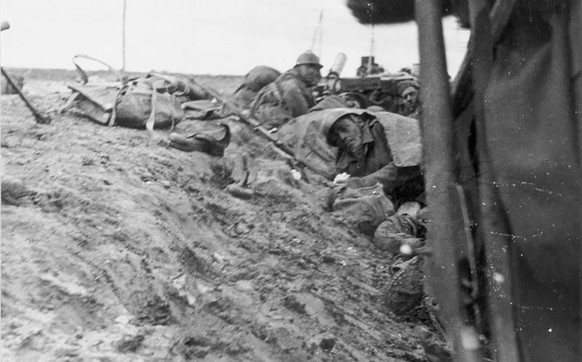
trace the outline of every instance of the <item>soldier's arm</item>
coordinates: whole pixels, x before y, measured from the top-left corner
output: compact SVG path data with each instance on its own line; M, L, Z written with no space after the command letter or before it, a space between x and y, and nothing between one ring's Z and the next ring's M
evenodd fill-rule
M393 185L396 180L398 174L398 170L394 163L390 162L385 166L373 173L363 177L350 177L346 183L348 187L357 188L363 187L372 186L377 183L381 183L384 187L384 189L392 189L391 185Z

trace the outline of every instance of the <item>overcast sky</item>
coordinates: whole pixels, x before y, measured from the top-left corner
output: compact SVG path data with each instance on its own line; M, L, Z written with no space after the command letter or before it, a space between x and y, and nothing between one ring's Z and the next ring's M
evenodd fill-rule
M321 58L324 76L332 65L337 54L343 52L349 57L342 75L354 76L362 56L370 54L372 37L374 41L373 51L377 63L394 72L418 62L417 32L415 23L390 26L376 26L374 30L369 26L361 25L352 16L342 0L127 0L126 19L126 69L132 71L161 70L194 74L225 74L242 75L256 65L269 65L283 71L293 66L298 54L311 48L316 30L321 30L313 49ZM76 54L85 54L101 59L116 68L122 67L122 26L123 0L0 0L0 12L2 19L10 22L11 28L1 34L1 64L11 67L55 68L72 68L71 57ZM466 31L458 29L454 20L450 18L444 20L449 72L453 76L462 59L468 36ZM319 18L323 10L323 23L318 27Z

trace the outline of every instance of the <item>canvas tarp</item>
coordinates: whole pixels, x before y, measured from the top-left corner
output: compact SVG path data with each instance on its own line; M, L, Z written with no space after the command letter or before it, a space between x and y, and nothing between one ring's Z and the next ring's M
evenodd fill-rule
M388 112L371 112L363 109L343 108L334 108L314 111L291 120L279 129L278 133L281 142L294 151L296 159L310 168L314 168L331 178L336 174L335 161L337 148L329 145L322 129L323 122L328 116L339 117L349 114L361 115L365 113L378 119L385 129L386 136L394 157L394 163L399 167L418 166L421 162L422 151L420 130L418 120Z

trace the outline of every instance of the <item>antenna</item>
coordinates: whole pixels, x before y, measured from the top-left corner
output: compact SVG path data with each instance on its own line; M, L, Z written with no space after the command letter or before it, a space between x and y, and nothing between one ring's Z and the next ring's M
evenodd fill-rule
M320 32L319 39L320 39L319 46L319 52L318 56L321 58L322 57L323 39L323 9L322 7L320 14L319 24L320 28Z
M323 25L322 27L323 21L323 12L324 14L323 7L320 11L318 22L314 31L310 50L317 55L321 57L322 47L322 41ZM316 44L319 39L319 52L315 51Z
M368 61L368 73L372 72L371 71L375 55L375 28L374 24L371 24L371 31L370 50L370 55Z
M123 0L122 21L122 66L121 71L123 72L125 71L126 61L126 14L127 0Z

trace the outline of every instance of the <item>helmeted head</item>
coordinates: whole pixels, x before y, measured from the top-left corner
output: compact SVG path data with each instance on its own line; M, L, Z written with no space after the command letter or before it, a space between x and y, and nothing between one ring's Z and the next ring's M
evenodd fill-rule
M321 130L325 137L328 144L335 147L337 147L355 155L361 149L363 144L361 127L362 123L362 117L368 115L367 113L355 112L351 111L348 109L338 109L329 113L324 117Z
M312 65L320 69L324 66L320 65L319 57L312 52L311 51L307 51L301 54L300 54L297 60L295 67L302 65Z
M317 85L321 77L320 69L323 67L319 61L319 57L310 51L303 52L305 53L300 54L294 67L294 68L298 69L299 73L304 80L306 84L310 87Z

